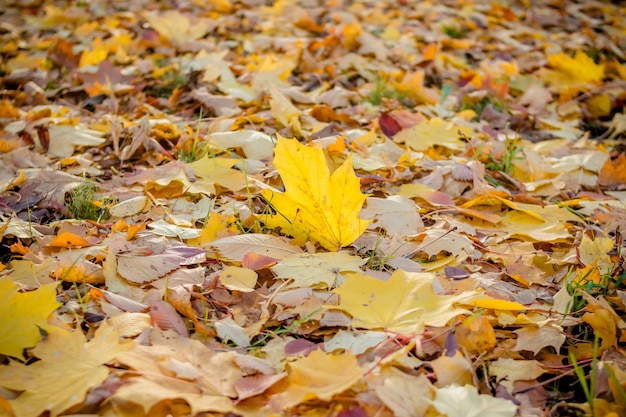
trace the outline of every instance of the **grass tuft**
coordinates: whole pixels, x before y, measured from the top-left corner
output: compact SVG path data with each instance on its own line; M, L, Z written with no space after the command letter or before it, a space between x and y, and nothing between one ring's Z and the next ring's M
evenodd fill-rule
M66 201L66 207L71 218L98 221L109 219L108 204L112 201L108 198L99 199L95 200L99 187L91 182L86 182L74 188L67 194Z

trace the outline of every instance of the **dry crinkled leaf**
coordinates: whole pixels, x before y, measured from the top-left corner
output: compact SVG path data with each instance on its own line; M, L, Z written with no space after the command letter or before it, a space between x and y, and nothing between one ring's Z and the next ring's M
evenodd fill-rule
M470 385L461 386L454 384L437 389L432 405L440 413L449 417L453 416L476 417L512 417L516 415L517 407L513 402L502 398L495 398L490 395L480 394L474 386Z
M468 351L475 354L489 351L496 346L496 337L495 332L487 317L483 315L479 317L471 317L463 321L456 327L454 335L456 336L457 343Z
M381 228L386 230L388 234L396 234L411 235L415 234L423 228L423 223L419 214L419 207L411 200L402 196L397 195L385 198L371 197L366 198L367 206L361 212L361 217L368 220L373 219L369 226L370 229L377 228Z
M11 263L11 271L9 275L10 279L28 289L36 289L44 285L54 282L54 280L50 277L56 270L58 261L51 257L47 257L42 263L37 264L29 260L13 260Z
M0 225L0 229L2 232L2 237L7 236L13 236L19 238L32 238L43 237L43 234L36 229L32 227L31 223L16 217L13 217L4 222Z
M282 92L275 87L272 87L270 91L271 95L270 101L271 111L274 118L280 122L284 126L289 126L292 122L292 120L297 119L302 113Z
M48 322L49 317L61 304L56 301L56 293L57 283L52 283L42 286L36 290L22 293L18 292L18 286L9 278L0 278L0 318L0 354L11 356L17 358L24 359L23 350L36 345L42 338L42 331L51 332L55 329Z
M489 369L490 374L496 376L500 384L502 384L512 394L514 390L514 382L521 380L533 380L540 376L546 372L539 362L535 360L518 360L507 358L500 358L490 363Z
M423 374L416 376L406 374L395 368L391 367L387 367L382 375L382 383L374 388L377 395L385 405L391 409L394 415L400 417L420 417L424 416L431 403L432 394L430 380Z
M300 254L304 251L297 246L293 245L285 238L262 234L249 234L245 235L240 235L222 238L214 241L210 244L210 247L217 250L222 258L240 263L245 255L252 252L277 259L282 259L293 255Z
M435 229L431 229L426 232L426 236L420 245L420 249L430 256L434 256L444 251L456 256L463 251L468 254L472 253L474 249L472 241L464 235L454 230Z
M588 266L595 262L602 274L611 272L614 266L614 263L609 255L615 244L614 240L605 236L601 236L597 237L593 240L586 235L583 235L579 247L579 257L584 266Z
M50 136L50 142L48 150L48 155L52 157L64 158L72 156L76 146L99 146L105 142L104 133L84 127L68 125L53 125L48 127L48 131Z
M121 276L129 281L136 283L144 283L153 281L166 275L166 274L179 268L190 259L195 259L202 261L204 257L204 251L199 249L188 247L178 247L169 249L157 254L147 255L138 251L134 253L120 254L117 255L117 271ZM200 255L202 259L196 258Z
M468 297L465 293L457 295L440 296L435 293L432 287L436 275L428 273L409 273L397 269L388 281L384 282L363 274L348 274L344 283L333 291L341 296L338 306L326 306L330 308L337 308L351 315L354 327L370 329L382 329L407 334L414 334L422 332L425 326L442 326L459 314L469 313L464 309L456 307L453 304Z
M321 287L332 288L343 281L343 273L350 272L360 272L360 267L367 261L359 257L350 255L342 252L327 252L329 253L301 254L292 256L283 260L271 268L276 275L276 278L293 280L284 288Z
M353 386L363 375L363 371L360 367L354 354L347 352L338 355L325 353L320 350L315 350L306 357L297 360L289 364L291 371L287 380L289 385L284 392L273 395L270 401L270 405L277 410L285 410L310 399L317 398L328 402L334 395L339 394Z
M245 333L244 329L240 326L230 317L223 318L225 319L214 322L217 334L225 343L232 342L237 346L242 347L250 347L250 340L249 336Z
M232 168L238 161L237 159L217 158L212 158L207 154L202 158L188 165L197 176L201 178L192 183L189 192L201 192L214 184L218 184L232 191L237 191L245 188L247 184L245 175L241 171Z
M472 364L462 353L458 352L453 356L441 356L431 362L431 365L437 377L436 386L441 388L453 384L461 384L465 385L469 384L473 384L474 378L474 370Z
M250 130L238 130L240 131L222 132L211 133L208 137L209 141L214 145L223 149L241 147L247 158L262 160L272 157L274 150L274 142L270 136L262 132Z
M188 227L184 227L172 224L162 219L153 222L148 225L154 234L170 237L178 237L182 239L188 239L199 238L201 231L197 229Z
M144 415L148 415L151 409L159 404L172 401L176 399L183 399L189 406L192 415L196 415L203 412L217 412L226 413L234 409L232 402L228 397L208 394L201 392L191 382L164 375L147 375L143 378L132 378L124 385L117 389L109 400L114 404L118 404L122 409L129 404L135 404L141 407Z
M296 140L279 137L275 152L274 164L278 170L285 186L285 193L276 193L264 189L262 195L277 214L263 216L264 221L268 227L281 227L283 232L298 238L311 238L330 251L335 251L353 242L363 233L369 222L359 218L359 212L366 197L360 190L359 180L355 175L349 158L331 175L322 150L318 147L309 147L302 145Z
M89 389L103 382L110 372L105 364L134 346L134 342L129 339L122 341L116 329L105 321L95 333L93 339L87 342L81 331L66 332L66 331L50 333L32 352L40 361L26 365L14 362L0 370L0 384L5 387L23 392L16 399L9 401L18 417L36 417L47 411L55 417L71 407L82 402Z
M592 326L596 335L601 339L601 343L599 347L599 352L602 352L614 346L616 342L617 331L613 315L608 309L594 307L592 312L587 312L582 316L582 320Z
M532 352L536 356L544 347L551 346L558 352L561 347L566 340L566 336L563 329L555 325L546 325L541 327L533 326L526 326L514 331L517 335L516 344L513 350L516 351L527 350Z
M361 331L359 332L343 330L339 330L331 339L324 342L324 347L327 352L333 352L334 350L341 349L346 351L350 351L356 355L363 353L369 349L378 345L389 337L385 332L377 331Z
M208 32L212 25L211 20L207 19L199 19L192 23L188 17L177 10L168 10L161 13L147 13L145 17L148 23L167 39L172 41L177 44L182 44L187 41L201 38Z
M241 376L241 372L234 362L235 352L214 352L199 341L183 337L172 331L153 330L150 334L150 346L137 346L133 349L120 355L117 360L135 370L130 373L129 384L117 391L113 398L133 402L142 406L146 412L153 406L161 401L174 398L185 398L193 408L200 407L199 411L218 411L225 412L232 409L232 403L228 397L236 398L234 385ZM172 374L171 369L173 363L171 359L178 363L178 369L192 368L196 371L185 370L185 375L193 375L191 381ZM144 392L142 388L146 384L154 387L152 391Z

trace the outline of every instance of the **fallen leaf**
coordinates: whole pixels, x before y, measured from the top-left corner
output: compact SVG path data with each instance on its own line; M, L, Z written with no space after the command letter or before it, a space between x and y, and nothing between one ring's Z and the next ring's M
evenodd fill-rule
M240 267L230 266L221 271L219 277L220 281L224 287L234 291L249 292L254 290L258 278L258 274L254 270Z
M270 405L277 410L286 410L307 400L315 398L328 402L334 395L339 394L348 389L360 379L363 373L354 354L348 352L341 354L331 354L325 353L320 350L315 350L305 357L289 363L290 373L287 379L288 386L284 392L271 396Z
M348 274L344 283L333 291L341 296L338 306L327 306L327 308L334 308L344 311L352 316L352 325L357 328L374 329L381 329L406 334L417 334L422 332L426 325L433 326L443 326L451 319L460 314L468 313L465 309L454 307L454 303L468 296L464 294L449 296L441 296L436 294L432 287L436 275L429 273L409 273L397 269L388 281L384 282L363 274Z
M618 187L626 185L626 154L621 153L615 160L607 159L601 169L598 175L598 185L609 187Z
M527 326L514 331L517 335L516 344L513 350L518 351L525 350L533 352L535 356L545 347L552 346L557 353L566 340L566 335L561 327L554 325L546 325L541 327L535 326Z
M0 354L11 356L17 358L24 359L23 349L35 346L43 338L42 331L53 332L55 328L47 321L49 317L61 304L56 301L56 293L57 283L52 283L42 286L36 290L20 293L16 284L8 278L1 278L0 283L0 297L3 301L0 305L0 346Z
M431 403L432 394L430 382L426 376L422 374L416 377L405 373L393 367L389 367L382 375L384 379L381 384L375 387L375 391L377 395L388 408L392 411L395 416L402 417L415 417L424 416Z
M532 381L546 372L546 371L537 360L519 360L508 358L500 358L490 363L489 369L490 374L496 376L499 383L505 387L510 393L514 393L514 382L521 380L528 380Z
M277 259L281 259L304 252L297 246L293 245L285 238L261 234L247 234L222 238L216 240L210 244L210 247L217 250L224 259L238 262L242 262L244 256L250 253L254 253Z
M126 339L122 341L117 331L105 321L96 332L92 340L87 341L81 331L60 331L50 333L31 353L41 360L27 365L14 362L0 369L0 385L22 392L10 402L17 416L36 417L47 411L54 417L83 401L89 389L103 382L110 372L105 364L133 347L134 341Z
M473 133L472 129L455 125L447 122L440 118L434 118L408 129L404 129L392 137L394 141L400 143L405 143L416 151L424 151L431 147L438 146L444 147L455 151L459 151L465 148L465 144L459 137L459 131L467 137L471 137Z
M580 50L577 50L573 58L564 53L561 53L547 56L548 61L552 69L543 69L541 76L545 81L558 88L577 87L588 84L597 84L602 80L604 73L604 64L595 64L592 58Z
M328 250L335 251L351 243L363 233L369 222L359 218L359 212L366 196L361 193L358 179L354 174L349 157L331 176L322 149L315 147L309 147L299 144L297 140L279 137L275 152L274 164L281 175L286 192L278 193L263 189L262 195L268 203L277 213L263 216L263 220L268 227L280 227L284 233L301 238L309 237L318 242Z
M461 386L453 384L448 386L437 389L432 405L438 412L448 416L483 417L512 417L516 415L517 407L513 402L502 398L496 398L489 395L479 394L476 388L470 385Z
M360 268L367 260L341 252L331 252L329 253L305 254L294 255L283 260L271 268L278 279L288 279L292 281L284 288L320 287L332 288L344 281L344 274L348 272L360 272Z
M372 221L368 227L371 229L380 228L384 229L390 234L395 234L412 235L418 233L423 227L423 223L419 214L419 207L411 200L402 196L391 196L386 198L368 197L366 201L367 205L361 212L361 218Z

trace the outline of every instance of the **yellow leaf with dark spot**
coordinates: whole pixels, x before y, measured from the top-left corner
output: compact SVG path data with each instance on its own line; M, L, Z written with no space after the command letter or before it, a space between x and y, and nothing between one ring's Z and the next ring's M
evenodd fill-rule
M48 322L48 318L61 304L56 301L56 291L57 283L47 284L36 290L28 292L20 293L16 284L7 277L0 281L0 318L0 354L11 356L18 358L23 358L23 350L36 345L42 338L41 330L50 331L54 329Z

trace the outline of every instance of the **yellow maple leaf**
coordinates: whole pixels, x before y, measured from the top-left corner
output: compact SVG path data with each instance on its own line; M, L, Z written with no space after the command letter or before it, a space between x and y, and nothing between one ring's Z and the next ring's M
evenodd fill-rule
M598 236L593 240L584 234L579 245L579 257L583 265L588 266L595 263L601 274L609 273L614 267L614 263L611 259L609 253L613 248L615 244L614 240L606 236Z
M401 82L391 82L399 92L403 93L421 103L421 102L429 104L436 104L440 99L439 94L433 89L425 87L424 85L425 71L418 71L411 73L406 73Z
M291 373L288 378L289 385L285 391L272 397L270 403L273 407L283 410L311 399L317 398L328 401L335 395L347 390L361 378L363 371L359 365L355 355L351 351L336 355L316 350L305 357L290 363Z
M454 151L459 151L464 149L466 145L459 137L459 131L470 138L473 133L472 129L455 125L440 118L434 118L426 122L423 122L410 128L402 130L393 137L393 140L398 143L405 143L416 151L423 151L435 145L445 147Z
M262 195L277 213L261 217L268 227L281 227L283 232L297 238L303 239L310 238L319 243L326 249L334 251L353 242L363 233L370 221L359 219L359 212L367 196L361 193L359 180L354 173L350 156L331 176L322 148L302 146L297 140L290 140L279 136L275 152L274 164L281 176L286 192L276 193L269 190L263 190Z
M79 67L83 68L87 66L96 66L106 59L108 55L108 49L104 46L100 37L97 37L92 44L92 49L83 52L80 59Z
M0 369L0 386L23 392L10 403L16 416L25 417L36 417L47 411L54 417L71 407L82 402L89 389L105 380L110 372L104 364L135 344L131 339L121 344L118 332L105 321L96 332L92 340L88 343L81 331L68 332L62 331L52 333L31 352L41 361L26 365L15 361Z
M12 280L5 278L0 281L0 299L4 301L0 302L0 354L11 356L18 358L23 358L23 349L35 346L42 339L41 330L51 331L55 328L48 323L48 318L61 304L56 301L56 291L57 283L47 284L34 291L19 293L17 285Z
M333 291L341 296L339 306L328 307L343 310L353 317L353 327L372 329L383 329L406 334L421 333L426 325L435 326L443 326L451 319L459 314L469 313L468 311L453 305L468 297L464 292L457 295L441 296L435 293L432 286L435 275L430 273L411 273L400 270L396 270L389 280L384 282L363 274L349 274L343 284Z
M548 55L547 58L552 69L545 69L541 70L541 75L543 79L554 87L561 88L573 87L590 84L597 84L601 82L604 75L604 64L594 64L594 60L579 49L573 58L563 53L551 55Z
M189 190L191 192L197 191L200 192L204 189L214 189L214 184L218 184L230 190L235 191L245 188L246 184L246 179L244 174L240 171L232 168L238 161L237 159L223 158L212 158L207 154L202 158L188 165L199 178L195 180Z

